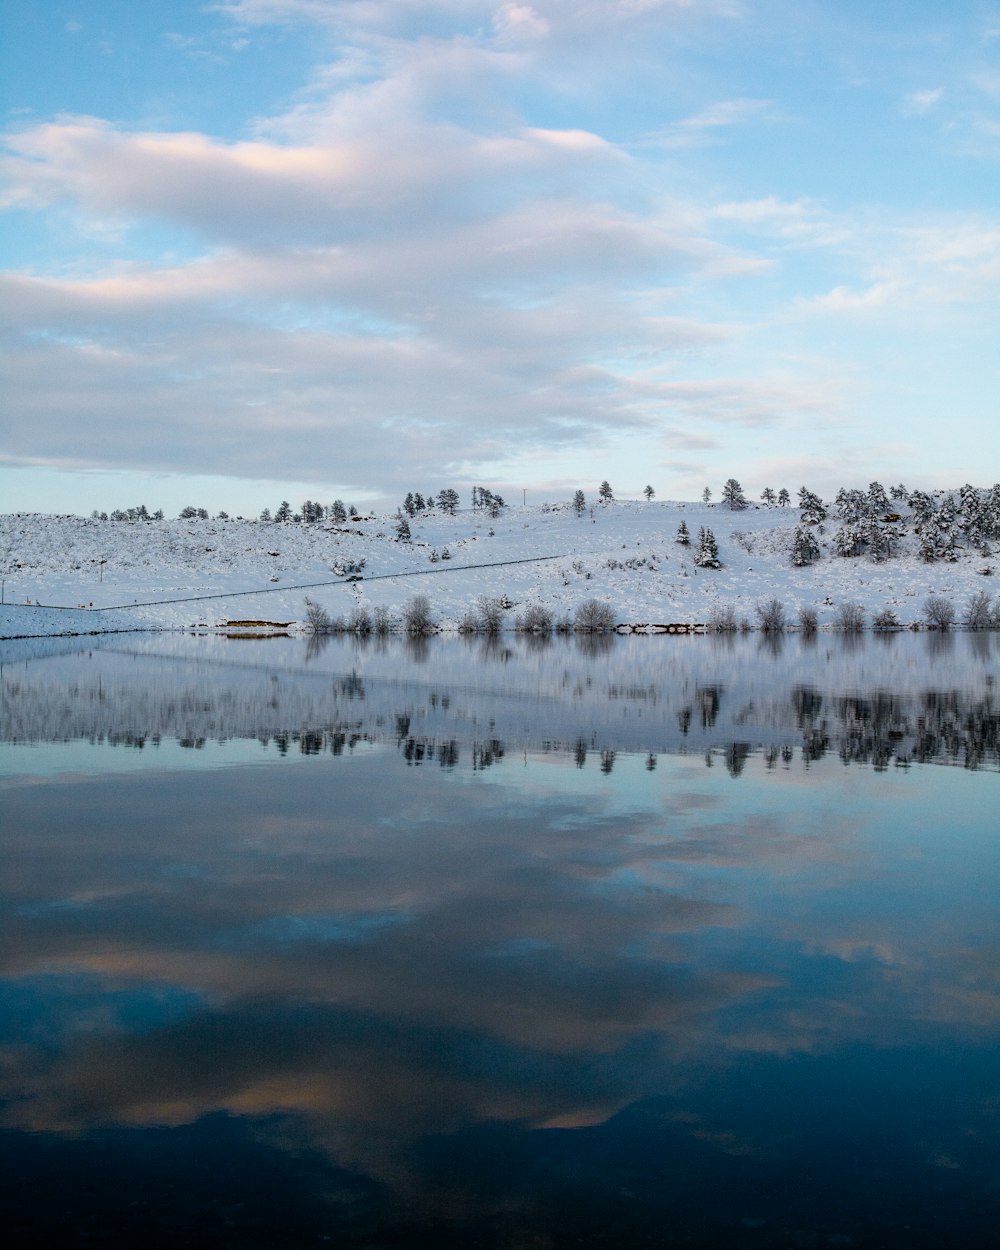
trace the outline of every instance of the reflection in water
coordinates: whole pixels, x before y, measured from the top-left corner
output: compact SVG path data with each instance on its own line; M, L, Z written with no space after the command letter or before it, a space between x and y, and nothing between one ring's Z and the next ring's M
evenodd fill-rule
M497 741L509 752L532 748L574 754L581 740L591 749L718 754L736 762L742 749L792 751L808 765L831 751L846 762L887 766L935 762L998 769L997 637L980 633L934 642L936 635L824 637L821 643L781 637L777 651L761 638L621 639L606 634L548 641L541 651L530 638L488 637L447 642L427 637L393 643L322 636L320 650L294 640L269 640L263 651L244 641L235 649L218 639L191 639L187 654L160 641L125 650L111 645L50 659L0 662L1 737L12 742L83 740L141 747L171 739L193 744L239 738L275 741L312 753L340 749L344 739L419 745L424 758L437 758L442 747L453 760ZM393 728L406 718L407 732Z
M754 640L659 653L646 665L631 645L584 657L575 646L442 665L432 639L416 680L397 649L328 649L300 671L301 648L282 644L264 670L213 647L156 656L108 652L4 661L3 902L0 1117L5 1207L22 1244L281 1246L483 1246L984 1247L993 1244L997 1206L997 717L992 705L995 656L954 647L929 671L922 638L844 652L786 644L773 670Z

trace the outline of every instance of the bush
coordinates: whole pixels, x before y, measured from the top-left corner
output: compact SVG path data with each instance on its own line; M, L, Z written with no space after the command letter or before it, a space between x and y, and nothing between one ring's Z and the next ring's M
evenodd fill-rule
M848 602L840 605L836 613L835 622L836 628L848 633L859 633L864 630L865 614L863 606L854 602Z
M978 591L973 594L967 606L963 619L964 625L971 630L988 629L994 627L997 611L993 608L989 594L984 591Z
M950 601L942 596L933 594L928 596L923 605L923 611L928 625L932 628L947 630L954 624L956 614L954 607Z
M497 598L482 595L478 600L479 618L481 631L487 634L496 635L500 633L503 627L503 617L507 601L505 597Z
M886 607L874 614L872 622L874 630L885 631L896 629L900 627L900 622L894 610L890 607Z
M372 632L372 617L367 607L358 605L352 611L348 626L350 631L362 637L368 637Z
M711 632L735 632L737 628L736 612L734 606L730 605L713 605L709 612L708 627Z
M388 608L384 605L377 605L373 610L372 624L373 632L376 636L383 637L387 635L391 632L392 624L392 619Z
M574 619L574 629L579 632L596 633L609 632L615 628L615 615L611 605L595 599L588 599L581 604L577 610Z
M756 612L761 630L765 632L780 632L784 631L786 624L785 608L782 602L773 597L762 603L758 602L756 606Z
M798 612L798 621L800 630L806 634L816 634L818 625L818 617L816 609L811 606L801 606Z
M305 597L305 619L307 627L314 633L328 633L333 632L333 622L325 608L308 597Z
M404 628L407 633L414 634L423 634L431 632L435 626L431 615L430 603L426 595L419 594L412 597L404 609Z
M742 531L734 530L732 536L739 546L748 554L752 554L754 550L753 540L751 536Z
M551 611L543 605L535 603L527 606L523 614L516 617L516 627L518 631L526 633L545 634L551 633L553 626L553 617Z

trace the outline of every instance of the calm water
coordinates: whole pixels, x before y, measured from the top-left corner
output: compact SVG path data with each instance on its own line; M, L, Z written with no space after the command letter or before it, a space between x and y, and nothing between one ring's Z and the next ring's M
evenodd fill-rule
M170 636L11 644L0 651L0 806L3 927L0 1014L0 1183L7 1245L558 1249L571 1247L992 1248L1000 1215L1000 755L1000 637L761 643L758 639L612 639L609 646L433 643L414 648Z

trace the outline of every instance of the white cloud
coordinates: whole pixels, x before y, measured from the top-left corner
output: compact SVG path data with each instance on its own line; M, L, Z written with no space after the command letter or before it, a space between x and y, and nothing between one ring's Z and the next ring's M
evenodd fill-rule
M921 116L926 114L934 108L941 100L945 93L942 87L927 89L909 93L903 98L902 110L905 116Z

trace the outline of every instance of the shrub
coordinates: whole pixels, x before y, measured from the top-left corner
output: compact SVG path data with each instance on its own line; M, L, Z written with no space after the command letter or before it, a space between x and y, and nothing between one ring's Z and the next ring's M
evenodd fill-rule
M431 615L430 603L426 595L418 594L411 598L404 609L404 628L407 633L414 634L424 634L432 631L434 624Z
M942 596L933 594L928 596L924 603L923 610L927 623L930 627L945 630L949 629L954 623L956 613L954 607L950 601Z
M333 631L333 622L325 608L308 597L305 597L305 619L307 627L314 633L329 633Z
M588 599L581 604L575 613L574 622L574 629L579 632L596 633L609 632L615 628L615 615L611 605L596 599Z
M479 619L473 611L470 609L463 614L458 623L457 628L458 632L465 635L479 633Z
M384 605L376 605L373 610L373 614L372 623L373 631L376 636L383 637L390 633L392 625L392 619L388 608Z
M785 608L782 602L773 597L762 603L758 602L756 606L756 612L761 630L765 632L780 632L784 631L786 624Z
M865 614L863 606L854 602L847 602L840 605L836 613L835 622L836 628L848 633L859 633L864 630Z
M963 619L964 625L970 630L987 629L993 627L996 614L989 595L986 591L978 591L973 594L967 606Z
M372 632L372 619L370 611L366 606L358 605L352 611L349 622L350 631L362 637L368 637Z
M494 635L499 634L503 627L503 615L509 604L505 596L497 598L482 595L478 600L481 628L483 632Z
M798 621L800 630L806 634L814 634L817 632L818 620L817 610L811 606L800 606L798 613Z
M708 629L714 632L734 632L738 629L734 605L728 604L726 605L713 605L709 612Z
M874 629L881 631L886 631L899 628L900 624L898 617L891 607L885 607L874 614L872 622Z
M740 530L733 530L732 536L739 546L748 554L752 554L754 550L753 540L751 536Z
M553 626L553 619L551 611L543 605L538 603L528 605L522 614L516 618L516 628L521 632L529 633L546 634L551 633Z

